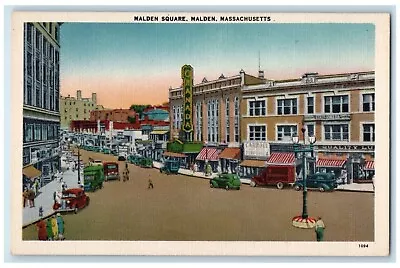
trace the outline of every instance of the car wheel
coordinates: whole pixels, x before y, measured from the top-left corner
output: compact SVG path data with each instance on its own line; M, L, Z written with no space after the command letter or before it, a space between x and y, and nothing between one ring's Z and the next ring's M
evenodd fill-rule
M295 185L294 188L297 192L298 191L302 188L298 185Z
M279 189L283 189L284 188L284 184L282 182L278 182L277 185L278 190Z
M226 185L225 189L228 191L230 189L229 185Z
M325 188L322 186L320 186L319 189L320 192L325 192Z
M253 181L251 181L250 184L251 187L256 187L256 183Z
M77 214L78 210L78 208L75 204L74 210L74 214Z
M90 202L90 198L88 196L86 199L86 206L88 206Z
M212 183L210 183L210 188L213 188L214 187Z

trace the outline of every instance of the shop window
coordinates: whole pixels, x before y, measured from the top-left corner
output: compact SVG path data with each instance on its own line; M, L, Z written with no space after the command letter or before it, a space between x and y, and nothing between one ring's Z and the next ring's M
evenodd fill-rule
M325 130L325 140L340 141L348 141L349 139L349 129L348 124L330 124L324 126Z
M371 111L375 111L375 94L373 93L369 94L363 94L363 111L367 112Z
M277 139L278 141L291 139L293 136L297 135L297 125L278 125L277 128Z
M349 112L349 104L348 95L343 95L341 96L328 96L324 97L325 105L324 103L325 113L345 113Z
M297 114L297 99L295 98L293 99L283 99L277 100L277 102L278 112L277 110L278 115L284 115L293 114Z
M250 101L248 102L249 106L249 115L252 116L257 116L266 115L266 102L265 100L262 100L258 101Z
M375 140L375 125L373 124L363 124L363 141L366 142L374 142Z
M265 141L266 139L266 126L249 125L249 140L254 141L252 140L256 140Z

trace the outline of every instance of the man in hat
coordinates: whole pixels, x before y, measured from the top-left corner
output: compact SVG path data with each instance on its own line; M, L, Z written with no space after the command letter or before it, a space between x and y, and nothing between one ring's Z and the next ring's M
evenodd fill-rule
M318 219L315 226L316 237L318 242L323 241L325 226L323 221L321 217L318 217Z
M46 229L46 225L45 221L41 218L39 222L36 225L38 233L38 239L41 241L46 241L48 238Z
M154 186L151 179L149 179L148 182L148 189L151 189L149 188L153 189L154 187Z

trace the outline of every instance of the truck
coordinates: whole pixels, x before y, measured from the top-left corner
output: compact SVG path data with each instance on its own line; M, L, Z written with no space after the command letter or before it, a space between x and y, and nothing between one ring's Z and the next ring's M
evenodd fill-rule
M84 190L87 191L94 191L103 187L104 177L104 170L103 165L97 165L93 166L89 166L85 167L83 172L84 178Z
M103 164L105 181L112 180L120 180L118 163L114 162L104 162Z
M283 166L279 165L271 165L264 168L261 173L255 176L251 179L250 186L254 187L258 186L262 186L275 185L279 189L283 189L285 185L291 185L295 182L296 176L295 166L291 166L287 165Z

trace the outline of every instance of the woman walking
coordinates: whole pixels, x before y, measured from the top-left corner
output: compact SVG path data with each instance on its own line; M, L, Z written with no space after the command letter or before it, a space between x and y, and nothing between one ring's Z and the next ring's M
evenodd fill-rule
M324 235L325 226L323 221L321 217L318 217L318 219L315 226L316 237L318 242L323 241Z

